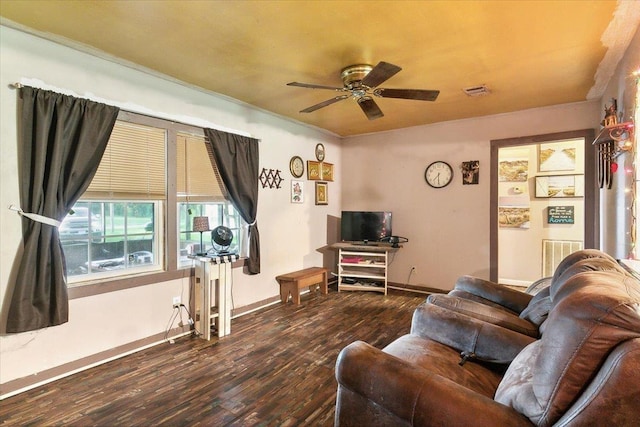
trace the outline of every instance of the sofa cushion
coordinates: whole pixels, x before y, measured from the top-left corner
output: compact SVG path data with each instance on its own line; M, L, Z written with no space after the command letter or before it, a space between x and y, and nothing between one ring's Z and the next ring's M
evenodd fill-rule
M433 294L428 296L426 302L473 317L477 319L509 329L533 337L537 337L539 333L537 326L529 321L521 318L517 314L485 305L481 303L450 295L437 294Z
M594 249L585 249L572 253L567 256L559 263L554 272L551 282L551 286L558 286L560 276L564 274L566 270L578 262L586 260L601 259L605 259L615 264L617 260L605 253Z
M503 306L499 304L482 297L475 295L469 292L458 289L453 289L446 294L448 295L458 297L476 302L499 309L512 314L518 315L518 313Z
M603 271L577 273L567 280L554 296L552 290L553 306L546 323L546 329L540 340L529 345L520 353L509 367L496 392L495 400L509 406L524 414L536 425L551 425L567 410L585 387L611 351L620 343L640 336L640 283L630 276L619 272Z
M485 301L480 301L486 304L486 300L498 304L502 307L518 314L527 306L531 299L532 295L516 290L512 289L507 286L486 280L474 276L464 275L458 278L454 286L454 290L466 292L480 297Z
M535 325L540 326L546 319L551 308L550 290L548 286L535 295L527 307L521 312L519 317L532 323Z
M555 296L558 292L572 276L579 273L591 271L613 271L626 274L626 270L622 267L616 261L611 258L597 257L593 257L589 258L584 258L571 264L562 270L562 274L556 275L550 286L550 293L552 301L556 298Z
M469 362L461 366L458 363L460 359L459 353L450 347L433 340L424 338L411 334L407 334L394 341L382 350L387 353L453 381L462 386L493 399L496 389L501 379L501 374L492 370L487 367L477 363Z

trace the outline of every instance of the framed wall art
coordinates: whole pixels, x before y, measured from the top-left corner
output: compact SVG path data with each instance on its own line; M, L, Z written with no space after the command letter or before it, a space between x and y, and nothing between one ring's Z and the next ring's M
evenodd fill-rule
M574 210L574 206L547 206L547 224L575 224Z
M291 203L304 203L304 181L292 180L291 183Z
M576 163L576 143L573 139L569 141L565 141L549 143L543 143L539 145L538 156L538 168L540 172L565 171L575 171Z
M308 159L307 164L307 179L310 180L321 180L322 176L321 163L319 162L313 161L309 161Z
M333 165L334 164L322 162L321 165L322 176L322 180L329 181L333 181Z
M548 176L535 176L535 197L540 198L561 198L584 197L584 175L550 175Z
M473 185L479 183L479 160L474 161L462 162L461 170L462 168L463 185Z
M315 182L315 205L328 205L328 182Z
M524 158L519 159L505 159L499 161L498 170L498 177L500 182L526 182L528 178L528 159Z

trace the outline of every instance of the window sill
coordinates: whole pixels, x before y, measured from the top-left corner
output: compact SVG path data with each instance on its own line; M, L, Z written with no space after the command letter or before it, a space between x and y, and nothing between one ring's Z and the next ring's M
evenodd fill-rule
M148 285L193 276L194 267L189 267L173 271L166 271L148 274L125 276L113 279L88 283L84 285L78 284L67 289L69 300L81 298ZM241 258L232 264L232 268L243 268L246 264L248 258Z

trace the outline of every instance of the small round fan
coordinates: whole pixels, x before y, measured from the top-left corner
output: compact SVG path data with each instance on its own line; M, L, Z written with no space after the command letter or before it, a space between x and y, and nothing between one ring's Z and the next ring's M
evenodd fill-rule
M221 225L213 229L211 233L212 244L214 249L217 253L227 253L233 239L233 234L231 230L227 227Z

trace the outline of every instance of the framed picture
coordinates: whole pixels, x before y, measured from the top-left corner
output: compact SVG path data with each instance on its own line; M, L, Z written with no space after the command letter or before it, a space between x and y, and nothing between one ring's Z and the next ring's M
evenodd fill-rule
M328 182L315 182L315 205L328 205Z
M529 229L531 214L530 201L528 196L503 196L498 198L498 217L499 227L503 228L522 229Z
M535 177L535 197L540 198L561 198L584 197L584 175L550 175L548 176L539 176Z
M321 180L322 178L321 162L312 161L307 161L307 179L310 180Z
M292 180L291 183L291 203L304 203L304 181Z
M528 178L528 159L523 158L521 159L505 159L500 161L498 170L499 176L499 181L504 182L526 182Z
M574 213L574 206L548 206L547 211L547 224L575 224Z
M474 161L462 162L462 169L463 185L471 185L478 184L479 180L479 160Z
M562 171L574 171L576 164L576 142L572 140L570 141L566 141L543 144L539 144L538 157L538 168L540 172Z
M322 180L329 181L333 181L333 165L334 164L322 162L321 165L322 176Z

